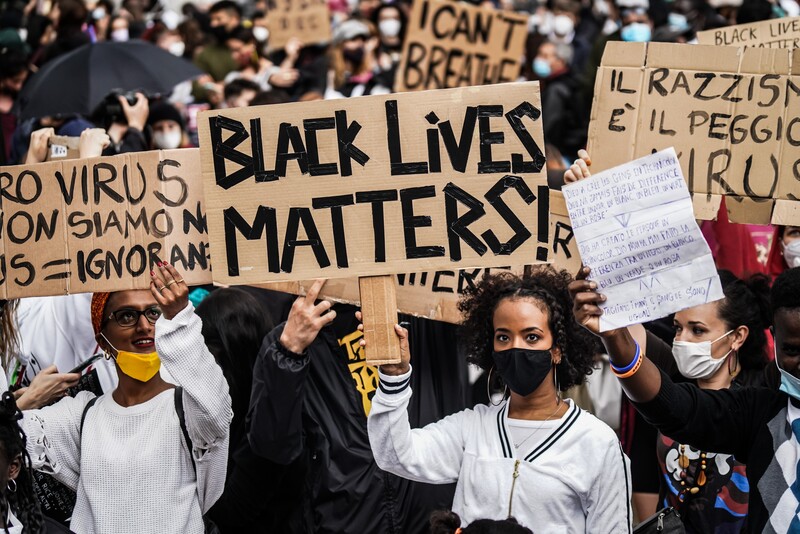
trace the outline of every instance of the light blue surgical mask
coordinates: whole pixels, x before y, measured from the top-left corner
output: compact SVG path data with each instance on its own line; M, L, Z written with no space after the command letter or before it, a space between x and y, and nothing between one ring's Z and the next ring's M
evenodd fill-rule
M651 29L648 24L639 22L634 22L623 27L621 31L621 37L623 41L630 42L648 42L651 38Z
M547 78L551 75L552 71L549 61L539 58L535 58L533 62L533 70L535 74L541 78Z
M777 351L776 345L774 348L775 362L781 376L781 383L779 389L794 399L800 400L800 379L799 379L788 372L781 368L778 362Z
M672 31L685 32L689 29L689 25L687 17L683 14L671 12L668 16L668 25Z

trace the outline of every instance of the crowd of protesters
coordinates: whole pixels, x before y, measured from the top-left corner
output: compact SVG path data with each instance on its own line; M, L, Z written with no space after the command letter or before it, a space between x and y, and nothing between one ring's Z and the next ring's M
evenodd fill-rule
M728 222L723 203L718 221L701 223L719 269L724 298L650 323L600 333L598 319L604 299L585 268L574 274L550 266L488 276L466 291L459 305L464 324L456 326L403 315L396 329L403 361L377 368L366 364L360 312L355 307L319 300L320 280L301 298L255 288L189 287L174 265L153 265L150 289L2 301L0 310L0 532L153 533L425 533L626 532L661 509L674 507L686 532L800 532L800 227L753 228ZM80 137L79 157L197 146L199 111L392 93L413 0L329 0L331 41L303 42L299 35L280 48L270 47L270 2L135 0L0 0L0 165L43 163L52 136ZM529 23L520 79L540 81L550 187L591 177L586 135L597 68L607 41L695 43L697 31L800 14L796 0L482 0L480 7L526 13ZM21 118L21 92L39 69L93 43L139 40L194 64L202 73L159 95L134 88L108 95L94 110Z

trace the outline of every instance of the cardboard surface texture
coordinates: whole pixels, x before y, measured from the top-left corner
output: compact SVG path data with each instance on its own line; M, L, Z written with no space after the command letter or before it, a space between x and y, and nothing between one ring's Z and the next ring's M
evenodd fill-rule
M364 329L365 353L367 362L372 365L379 365L400 363L401 357L399 340L393 327L397 322L397 304L393 277L388 275L359 278L360 296Z
M546 183L538 83L523 83L306 103L222 110L199 115L201 154L207 214L214 257L214 280L226 284L246 284L401 273L515 265L549 261L549 192Z
M593 161L592 172L599 172L671 146L675 147L689 189L693 194L696 217L704 219L715 218L720 195L729 196L726 203L732 221L760 224L775 220L773 210L776 198L792 203L800 200L800 78L794 74L800 67L800 52L783 49L723 47L658 43L629 43L613 42L608 44L597 77L589 134L588 149ZM800 224L794 217L799 211L783 207L781 213L782 220Z
M800 48L800 17L772 19L754 23L736 25L710 30L698 32L697 37L699 44L704 45L773 48Z
M325 0L274 0L274 8L271 4L268 16L268 26L270 31L268 45L271 50L283 49L292 37L300 39L304 45L327 43L331 41L331 33L330 14Z
M0 296L6 298L100 291L109 291L149 287L151 265L158 261L167 261L176 266L190 285L211 282L208 244L205 233L202 185L200 178L199 149L183 149L125 154L118 156L5 167L0 170L0 180L4 184L0 246L3 262L3 276L0 282Z
M395 81L395 87L398 92L500 83L515 81L519 76L527 35L527 17L519 14L470 5L466 3L446 0L420 0L413 2L403 50Z
M75 159L79 158L79 137L59 136L51 136L48 140L48 148L45 162L67 159Z

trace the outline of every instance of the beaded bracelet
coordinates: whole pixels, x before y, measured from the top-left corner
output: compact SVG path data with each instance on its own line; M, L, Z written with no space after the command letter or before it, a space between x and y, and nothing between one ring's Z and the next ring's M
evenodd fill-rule
M640 346L635 340L636 352L632 361L626 367L617 367L612 363L610 364L613 373L619 378L628 378L634 375L640 368L643 358Z

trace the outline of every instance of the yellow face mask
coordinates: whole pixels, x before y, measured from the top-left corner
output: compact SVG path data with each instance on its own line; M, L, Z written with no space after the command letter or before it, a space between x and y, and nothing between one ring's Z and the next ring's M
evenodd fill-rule
M147 382L157 374L160 368L160 358L157 352L143 354L117 350L108 340L101 332L101 334L112 349L116 351L114 358L121 371L128 376L136 380L143 382Z

